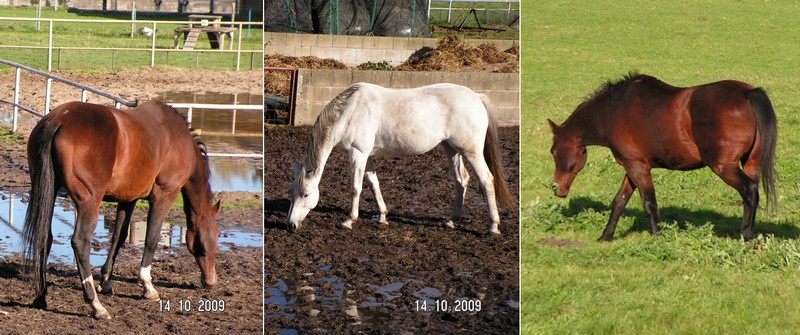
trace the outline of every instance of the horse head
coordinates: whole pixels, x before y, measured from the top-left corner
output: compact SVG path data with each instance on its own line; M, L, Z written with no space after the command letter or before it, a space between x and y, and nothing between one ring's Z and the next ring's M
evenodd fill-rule
M210 210L200 215L195 215L191 217L191 224L187 224L186 241L187 247L189 251L194 257L201 271L201 282L203 287L209 287L215 285L217 280L216 271L216 260L217 244L220 233L216 221L218 215L220 210L220 202L218 201Z
M299 228L302 222L310 211L312 209L316 207L319 199L319 190L318 188L319 178L314 176L314 171L306 171L306 168L299 162L295 162L294 167L294 180L290 187L290 199L291 203L288 215L287 230L292 232Z
M556 124L551 120L548 119L553 135L553 143L551 150L555 163L555 172L554 176L555 188L555 194L559 197L567 197L570 187L575 178L584 167L586 163L587 157L586 146L581 143L580 139L576 136L571 136L562 131L562 127Z

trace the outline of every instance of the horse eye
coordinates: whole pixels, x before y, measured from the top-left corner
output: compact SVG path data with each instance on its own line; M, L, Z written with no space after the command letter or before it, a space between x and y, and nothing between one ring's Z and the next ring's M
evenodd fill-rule
M587 151L586 147L583 147L582 153L585 155L587 152Z
M307 198L309 195L310 194L306 193L302 195L303 198Z

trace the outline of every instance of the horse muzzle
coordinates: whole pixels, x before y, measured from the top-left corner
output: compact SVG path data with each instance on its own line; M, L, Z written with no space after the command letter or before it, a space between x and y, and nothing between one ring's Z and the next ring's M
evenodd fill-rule
M211 277L207 279L206 276L201 276L201 283L203 288L209 288L214 286L217 282L217 278L216 274L212 274L212 275L208 277Z

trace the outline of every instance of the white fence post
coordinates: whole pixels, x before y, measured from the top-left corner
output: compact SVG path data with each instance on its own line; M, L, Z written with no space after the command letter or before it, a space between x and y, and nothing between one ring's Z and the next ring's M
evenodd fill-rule
M15 82L14 95L14 102L13 113L12 120L13 118L12 127L12 133L15 133L17 131L18 123L18 113L19 109L18 107L19 101L20 85L21 69L17 67L16 72Z
M240 68L241 51L242 45L241 46L242 36L242 25L240 22L238 32L238 41L236 59L236 71L238 72Z
M155 53L156 35L156 23L154 20L153 25L152 39L151 46L151 62L150 67L154 67L155 57Z
M48 78L46 82L46 86L45 107L44 114L48 114L50 109L51 101L51 100L52 78Z
M53 41L52 43L53 37L53 20L49 20L49 27L48 48L48 72L52 72L52 55Z

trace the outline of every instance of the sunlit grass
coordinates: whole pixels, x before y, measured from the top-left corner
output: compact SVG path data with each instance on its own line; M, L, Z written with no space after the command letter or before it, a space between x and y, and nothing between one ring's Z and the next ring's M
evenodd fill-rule
M800 68L793 66L790 55L800 54L799 34L795 22L800 3L786 2L742 1L734 2L700 1L654 2L642 1L562 1L526 3L523 7L522 50L521 204L522 210L522 332L533 334L731 334L735 333L790 334L800 328L800 305L794 297L800 295L800 212L800 178L795 157L800 157ZM649 234L649 223L637 194L626 207L613 243L596 243L610 215L609 206L625 173L605 147L589 147L589 163L573 184L569 199L559 199L552 195L553 162L549 152L552 138L546 118L562 123L584 98L606 80L615 80L632 70L650 74L676 86L690 86L725 79L737 79L767 89L779 118L779 140L777 157L779 208L775 217L760 211L755 224L760 243L746 243L738 237L742 214L741 197L708 169L686 172L654 170L653 175L665 231L656 239ZM567 247L552 246L563 242Z

